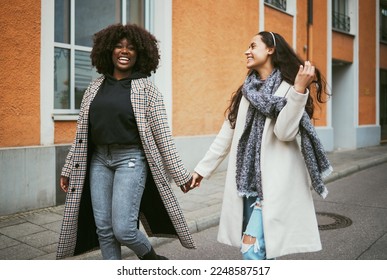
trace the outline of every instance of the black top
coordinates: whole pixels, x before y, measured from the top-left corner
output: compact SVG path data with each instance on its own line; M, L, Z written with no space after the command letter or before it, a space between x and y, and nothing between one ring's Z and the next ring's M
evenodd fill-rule
M129 78L118 80L108 74L90 106L90 121L91 135L93 143L97 145L116 144L138 145L141 146L141 142L137 126L130 97L131 93L131 81L134 79L143 78L147 76L140 73L133 73Z

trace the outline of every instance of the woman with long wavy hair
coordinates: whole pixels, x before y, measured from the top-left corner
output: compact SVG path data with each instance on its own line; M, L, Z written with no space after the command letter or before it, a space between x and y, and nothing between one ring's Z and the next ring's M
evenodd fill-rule
M317 68L308 61L303 61L293 50L279 33L263 31L253 37L245 53L248 72L244 82L235 93L226 112L227 117L220 131L204 157L195 168L191 188L199 187L202 178L209 178L224 159L229 156L224 195L217 241L230 245L240 247L243 259L272 259L288 254L322 250L311 190L312 188L324 199L328 192L323 182L323 177L329 174L332 169L324 150L311 121L313 117L315 103L323 103L328 95L325 81Z

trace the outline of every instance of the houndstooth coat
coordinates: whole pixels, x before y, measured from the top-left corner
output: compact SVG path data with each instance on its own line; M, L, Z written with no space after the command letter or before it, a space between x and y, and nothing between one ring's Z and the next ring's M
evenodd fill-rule
M185 219L170 184L169 175L178 186L185 184L190 179L191 175L184 167L175 147L167 121L167 117L161 93L157 89L147 78L132 80L131 95L131 100L141 140L150 170L140 207L140 219L149 237L150 236L179 238L182 245L187 248L196 248L195 244L187 226ZM96 95L105 77L102 76L90 84L84 95L81 105L77 126L76 136L68 154L61 175L69 178L69 190L66 197L64 213L57 253L57 260L79 254L98 248L98 242L91 204L90 195L90 188L88 180L88 171L90 155L93 148L89 135L89 106Z

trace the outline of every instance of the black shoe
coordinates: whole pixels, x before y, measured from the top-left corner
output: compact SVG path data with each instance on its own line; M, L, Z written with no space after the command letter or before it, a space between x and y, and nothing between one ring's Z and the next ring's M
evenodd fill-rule
M169 259L163 256L157 255L154 250L152 246L151 249L148 253L141 257L137 257L141 260L167 260Z

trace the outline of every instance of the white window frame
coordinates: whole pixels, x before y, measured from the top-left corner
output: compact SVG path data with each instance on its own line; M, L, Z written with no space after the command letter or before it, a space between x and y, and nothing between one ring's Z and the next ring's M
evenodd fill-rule
M40 84L41 98L40 103L41 125L41 145L50 145L54 143L54 121L73 121L77 120L79 110L59 109L54 109L54 47L61 46L60 43L55 43L55 34L54 30L55 20L55 3L51 0L41 0L41 73ZM145 5L145 28L155 35L160 42L160 50L161 58L160 65L156 73L151 78L159 89L163 94L170 126L172 125L171 119L172 109L172 0L146 0ZM86 50L90 52L91 48L81 47L77 47L76 50ZM126 19L126 7L123 7L123 13L122 18Z
M54 41L54 48L59 48L69 50L70 54L70 86L69 84L70 92L70 109L54 109L54 115L77 115L80 110L75 108L75 54L77 50L91 53L92 47L79 46L75 44L75 6L75 0L70 0L70 43L59 43ZM121 5L121 17L120 19L122 23L126 22L127 14L127 0L119 0ZM151 10L149 6L149 0L145 0L145 28L150 29L150 15L148 14Z

